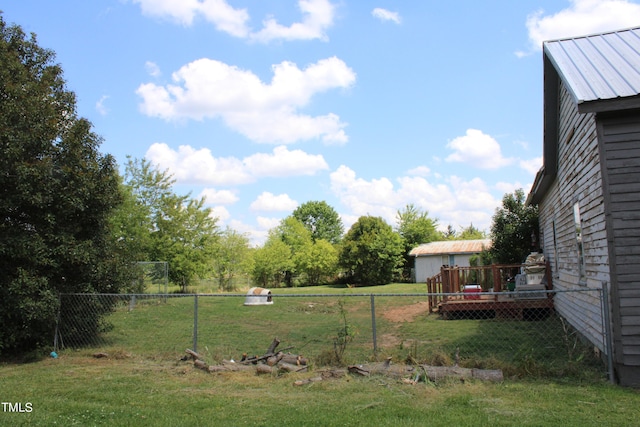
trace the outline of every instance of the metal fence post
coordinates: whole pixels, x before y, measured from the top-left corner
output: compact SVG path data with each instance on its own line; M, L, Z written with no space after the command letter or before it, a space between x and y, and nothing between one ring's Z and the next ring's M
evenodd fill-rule
M612 347L610 329L610 319L608 295L608 285L606 281L603 281L601 290L602 294L602 299L603 321L605 345L607 356L607 365L609 381L613 384L615 380L614 376Z
M54 351L57 352L59 351L58 343L59 333L59 326L61 318L62 302L62 294L59 294L58 297L59 301L58 310L56 317L55 327L54 338Z
M374 358L377 358L377 337L376 326L375 305L375 298L374 294L370 294L370 298L372 326L373 350L374 354Z
M193 352L197 352L198 330L198 295L194 293L194 317L193 338Z

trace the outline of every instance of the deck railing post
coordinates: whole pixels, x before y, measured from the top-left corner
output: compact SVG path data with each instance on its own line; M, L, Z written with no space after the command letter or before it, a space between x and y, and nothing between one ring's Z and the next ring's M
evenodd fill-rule
M493 284L493 292L500 292L501 290L501 281L500 274L498 266L494 264L493 266L492 264ZM494 295L494 299L497 300L498 295Z

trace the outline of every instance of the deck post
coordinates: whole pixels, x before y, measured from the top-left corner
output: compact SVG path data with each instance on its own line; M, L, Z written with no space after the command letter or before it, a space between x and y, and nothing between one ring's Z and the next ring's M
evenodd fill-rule
M497 265L493 264L492 265L493 281L494 283L493 288L493 292L500 292L501 290L501 282L500 271ZM494 298L497 302L498 296L498 295L494 295Z

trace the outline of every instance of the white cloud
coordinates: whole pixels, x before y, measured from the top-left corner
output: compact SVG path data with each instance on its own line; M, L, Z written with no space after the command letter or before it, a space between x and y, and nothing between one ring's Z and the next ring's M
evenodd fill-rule
M335 7L329 0L298 0L298 7L302 15L302 20L288 26L280 25L274 17L269 17L264 20L262 29L254 32L248 25L250 18L247 9L237 9L228 4L227 0L133 0L133 2L139 4L143 14L153 16L170 19L182 25L189 26L193 24L195 18L200 17L213 24L217 30L224 32L232 36L266 43L275 40L298 40L327 39L326 30L333 25L335 17Z
M346 166L342 165L330 175L331 184L331 188L333 192L340 200L345 205L349 208L350 213L358 216L365 215L381 216L387 220L395 216L395 210L392 206L398 206L398 199L397 195L394 191L393 184L385 177L368 181L361 178L356 178L355 172Z
M231 215L227 208L223 206L213 206L215 207L211 207L211 212L210 216L218 219L219 220L218 225L219 227L221 225L231 218Z
M213 188L204 188L197 198L205 198L205 203L208 205L228 205L236 203L239 199L235 192L230 190L217 190Z
M330 169L322 155L311 155L301 150L296 150L290 151L284 146L280 146L273 149L273 154L259 153L250 156L244 159L245 166L252 175L262 177L276 177L309 175L313 175L319 171Z
M256 219L257 227L250 225L238 220L230 219L228 226L232 229L240 233L245 234L250 238L250 244L254 247L258 247L264 244L268 236L268 231L279 224L280 220L279 219L271 218L257 217Z
M372 15L382 21L391 21L397 24L401 24L401 18L397 12L392 12L388 10L381 8L373 8Z
M261 216L257 216L259 217L256 217L256 221L260 228L267 231L279 225L282 219L278 218L270 218Z
M397 189L388 178L373 179L369 181L357 177L354 171L343 165L331 174L331 189L340 201L346 207L348 212L341 214L342 218L351 218L353 223L361 215L382 216L390 225L395 225L397 210L411 203L428 212L431 218L437 219L442 229L451 224L454 228L467 226L472 223L477 228L486 230L490 228L492 215L501 202L492 195L486 183L478 177L467 181L455 176L449 178L446 182L434 183L422 177L416 176L399 177Z
M154 143L148 149L145 156L152 164L158 165L161 170L168 170L179 183L200 183L210 185L231 185L246 184L254 181L255 179L244 166L242 160L232 157L214 157L208 148L196 149L187 145L180 146L177 151L170 148L166 143Z
M153 77L158 77L162 74L161 73L159 66L155 63L151 61L146 61L145 64L145 68L148 74Z
M473 129L468 129L465 135L456 138L446 145L455 151L445 159L449 162L459 162L469 164L481 169L496 169L513 163L513 159L504 158L501 152L500 146L495 139L479 130Z
M106 100L110 97L108 95L104 95L96 102L96 106L95 107L99 114L103 116L107 115L109 111L106 107L105 104Z
M288 143L315 138L321 138L328 143L344 143L348 139L343 129L346 125L334 114L313 117L299 113L299 109L307 105L314 95L335 88L347 88L355 82L356 74L342 61L334 56L310 65L304 69L300 69L293 63L286 61L273 66L273 77L270 83L264 83L252 72L211 59L199 59L184 66L172 75L174 83L164 86L148 83L140 85L136 92L142 99L140 109L144 114L166 120L222 118L229 127L256 142Z
M527 184L523 184L518 181L514 182L508 182L500 181L493 186L503 194L512 194L515 190L519 189L523 189L525 195L529 194L533 182Z
M254 154L243 159L232 157L215 157L208 148L196 149L187 145L180 146L178 150L174 150L164 143L154 143L148 149L145 156L152 164L158 165L161 170L168 170L179 183L199 183L209 185L232 185L247 184L253 182L258 178L267 177L285 177L290 176L313 175L322 170L327 170L328 166L322 155L313 155L300 150L289 151L285 146L275 147L271 154L263 153Z
M421 176L425 177L431 174L431 171L429 167L425 166L418 166L418 167L408 170L407 173L408 175L417 176Z
M262 193L251 203L250 208L253 211L292 211L298 206L298 202L292 199L286 194L273 195L275 194L266 191Z
M542 10L533 13L528 16L526 23L529 35L531 53L541 50L543 41L571 37L580 36L637 26L640 13L640 5L627 0L571 0L571 6L552 15L545 15ZM528 52L516 52L520 56L526 55Z
M520 168L525 170L532 175L535 175L542 166L543 164L543 157L537 157L532 159L524 160L519 161Z
M201 16L214 25L219 30L236 37L247 37L249 33L249 29L246 24L249 19L248 12L244 9L235 9L228 4L226 0L132 0L140 5L143 14L153 16L164 18L168 18L178 23L189 27L197 16Z
M267 42L280 39L285 40L310 40L315 39L328 40L325 30L332 26L335 16L335 7L327 0L298 0L298 6L303 16L302 22L294 23L289 26L284 26L280 24L272 17L268 18L263 21L263 29L250 35L250 39L262 42Z

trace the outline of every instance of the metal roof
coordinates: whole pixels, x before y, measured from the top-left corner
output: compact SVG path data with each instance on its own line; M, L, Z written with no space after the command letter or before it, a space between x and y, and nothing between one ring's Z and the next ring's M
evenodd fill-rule
M491 247L491 239L482 239L480 240L464 240L440 241L423 244L411 250L409 254L411 256L427 256L434 255L457 254L469 254L480 253L483 249L487 249Z
M551 62L559 75L573 95L580 112L595 112L621 109L619 101L632 97L640 98L640 27L613 32L544 42L544 54ZM638 108L634 100L634 104L624 108Z

